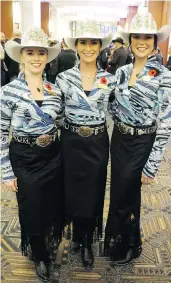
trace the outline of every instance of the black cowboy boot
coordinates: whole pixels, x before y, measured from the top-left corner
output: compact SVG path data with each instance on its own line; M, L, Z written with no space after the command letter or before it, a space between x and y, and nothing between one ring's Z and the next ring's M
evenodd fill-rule
M94 257L92 249L92 241L87 241L87 237L84 237L83 244L82 242L81 257L83 265L85 268L86 269L92 269L94 265Z
M92 248L91 246L85 246L85 247L83 246L81 250L81 257L83 265L85 268L86 269L92 269L94 265L94 258Z
M81 239L83 234L82 227L80 223L80 219L79 218L75 218L73 222L73 230L72 241L70 247L70 253L74 254L80 251L81 243Z
M110 243L109 244L109 253L110 259L113 263L124 260L126 256L128 249L128 237L126 237L122 235L118 235L117 237L111 239Z
M33 235L29 237L30 244L32 251L33 256L35 265L36 273L38 277L41 281L46 282L49 280L49 273L46 264L48 260L49 254L48 250L46 248L45 242L43 237L39 236L35 236Z
M140 230L137 226L134 220L135 219L131 219L131 234L129 235L123 235L123 241L126 243L125 248L125 254L122 258L114 260L114 264L117 265L123 265L127 264L137 257L139 257L142 251L142 244L140 234Z
M136 246L131 243L130 244L127 249L127 250L123 256L123 257L118 258L113 261L114 264L117 265L125 265L129 263L134 259L140 256L140 255L142 251L142 247L140 246ZM131 236L130 238L130 242L134 241L133 240Z
M36 273L38 277L41 281L46 282L49 280L49 273L44 261L36 260L35 261L35 265Z

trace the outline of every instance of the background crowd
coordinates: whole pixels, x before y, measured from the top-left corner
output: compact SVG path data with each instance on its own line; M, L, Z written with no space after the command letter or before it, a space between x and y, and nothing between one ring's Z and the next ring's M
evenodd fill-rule
M105 70L112 74L115 74L118 68L132 62L132 55L129 48L128 44L124 42L121 37L117 37L117 38L113 40L108 47L101 51L98 60L100 67ZM46 65L45 71L46 77L49 82L55 83L56 76L60 73L73 67L74 67L79 58L78 54L72 50L68 48L63 39L61 45L61 51L54 60ZM4 46L8 39L3 32L0 32L0 50L1 72L1 86L5 85L16 78L17 78L20 71L19 64L10 58L5 51ZM15 30L12 35L11 39L18 43L21 43L21 33L19 30ZM163 57L159 47L155 50L153 55L155 55L158 62L163 66ZM171 70L171 45L168 51L168 55L167 62L165 67ZM56 39L49 38L48 43L50 47L54 46L58 43Z

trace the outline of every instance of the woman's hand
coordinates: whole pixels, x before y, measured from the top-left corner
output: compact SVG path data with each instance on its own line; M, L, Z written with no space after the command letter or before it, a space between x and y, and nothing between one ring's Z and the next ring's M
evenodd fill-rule
M13 192L18 192L17 179L13 179L13 180L5 182L5 184L4 182L5 186Z
M151 178L147 176L142 173L141 180L142 184L145 185L154 184L155 183L155 179L153 178Z

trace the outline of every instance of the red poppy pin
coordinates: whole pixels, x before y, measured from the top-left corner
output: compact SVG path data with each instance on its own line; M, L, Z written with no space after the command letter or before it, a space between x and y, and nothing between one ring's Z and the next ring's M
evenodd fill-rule
M56 91L54 90L53 89L50 83L46 83L45 86L45 88L48 93L49 94L56 95Z
M51 85L49 84L51 83L48 83L44 86L46 86L47 90L51 91L52 89Z
M107 79L104 77L103 76L100 80L100 83L103 84L107 84Z
M157 69L153 68L154 69L150 69L148 73L148 75L154 77L158 75L159 73L159 71Z

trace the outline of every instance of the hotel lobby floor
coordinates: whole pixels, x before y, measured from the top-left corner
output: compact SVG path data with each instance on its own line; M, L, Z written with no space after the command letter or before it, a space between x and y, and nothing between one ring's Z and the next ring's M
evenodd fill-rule
M95 266L91 272L85 272L79 260L80 255L72 255L68 253L69 241L65 240L60 245L57 258L57 262L60 266L59 271L59 283L149 283L171 283L171 141L166 151L156 178L156 184L152 186L143 186L142 193L142 206L141 217L142 229L143 251L140 257L128 265L119 267L112 267L106 258L100 257L103 246L103 241L94 245L95 261ZM2 186L2 200L1 247L2 255L1 264L2 282L7 283L13 282L22 283L38 283L39 281L36 277L33 264L24 257L21 256L20 249L20 229L17 214L17 205L14 193L10 192ZM109 202L110 161L109 161L104 215L104 222L106 221ZM51 279L49 282L57 283L58 281Z

